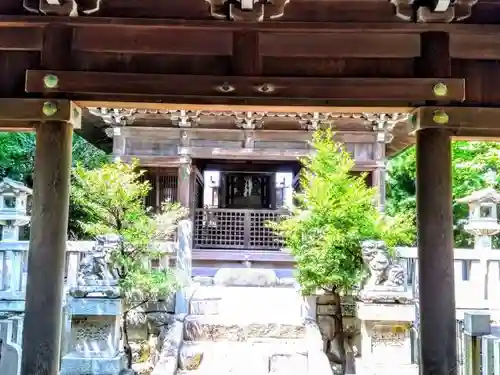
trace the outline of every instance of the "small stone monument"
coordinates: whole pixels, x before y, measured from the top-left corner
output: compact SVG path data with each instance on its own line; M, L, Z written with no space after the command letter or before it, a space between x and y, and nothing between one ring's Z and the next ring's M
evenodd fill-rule
M405 268L393 262L384 241L367 241L362 244L363 257L369 274L359 295L360 300L357 304L357 315L361 322L361 357L356 364L357 372L366 375L383 375L391 373L406 374L418 374L418 366L412 363L412 349L410 333L411 324L415 321L416 315L412 292L408 288Z
M19 182L6 178L0 184L0 225L2 229L0 239L0 356L0 374L15 375L20 374L22 336L26 278L26 262L27 248L18 243L20 227L29 224L30 218L27 213L27 201L33 191Z
M91 252L81 261L78 278L78 285L70 288L69 312L66 336L64 342L67 347L63 349L63 356L61 366L61 375L118 375L126 368L125 358L120 348L120 325L122 314L122 302L118 285L118 273L108 265L110 252L120 244L121 238L112 234L106 236L98 236L96 244Z
M32 195L32 190L30 189L20 182L19 182L6 178L0 183L0 226L2 226L2 234L0 238L3 241L19 241L19 228L30 223L30 218L27 214L27 207L28 197Z
M479 277L475 281L473 290L463 299L470 300L470 294L483 300L487 299L488 289L487 291L488 284L487 280L488 276L488 266L489 252L492 251L492 236L500 233L500 227L497 216L497 206L500 202L500 194L494 189L490 187L474 192L468 196L457 200L457 203L469 204L469 216L468 223L464 226L464 230L474 236L474 249L479 252L481 256L479 264L472 264L472 267L477 267L480 269L471 270L471 274ZM477 302L477 298L471 299ZM456 298L460 298L460 293ZM477 293L478 289L482 292ZM491 292L496 294L496 291Z

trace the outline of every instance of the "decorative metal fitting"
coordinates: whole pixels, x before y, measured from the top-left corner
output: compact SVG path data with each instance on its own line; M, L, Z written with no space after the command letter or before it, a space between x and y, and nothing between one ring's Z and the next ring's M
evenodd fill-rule
M442 97L446 96L448 93L448 89L447 85L441 82L436 84L435 84L433 88L433 92L435 96Z
M257 87L257 91L261 93L265 93L265 94L274 92L275 91L275 87L274 85L265 83Z
M224 93L227 93L235 91L235 87L230 85L226 82L221 85L217 87L217 90Z
M46 74L43 79L45 89L46 88L53 89L58 87L59 81L58 77L56 75L52 74Z
M436 110L433 114L433 121L438 124L445 124L449 122L449 117L447 113L443 110Z
M49 101L48 102L44 102L42 110L44 115L48 117L50 117L54 115L58 111L57 104L53 102Z

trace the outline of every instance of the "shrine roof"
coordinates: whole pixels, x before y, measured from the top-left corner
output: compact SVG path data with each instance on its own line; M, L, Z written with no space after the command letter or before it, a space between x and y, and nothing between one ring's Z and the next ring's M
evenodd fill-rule
M32 189L29 188L21 182L8 178L4 178L0 183L0 194L2 194L8 192L17 194L22 192L27 194L30 195L32 194Z
M468 196L464 197L460 199L457 199L457 203L465 203L469 204L485 202L492 202L497 204L500 203L500 194L493 188L489 187L489 188L482 189L474 192Z

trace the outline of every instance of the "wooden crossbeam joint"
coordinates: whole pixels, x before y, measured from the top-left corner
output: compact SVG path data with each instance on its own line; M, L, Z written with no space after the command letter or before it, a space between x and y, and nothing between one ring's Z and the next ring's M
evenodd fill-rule
M213 17L219 19L225 19L239 21L249 21L260 22L266 19L273 19L280 18L284 13L285 6L291 0L206 0L210 5L210 12Z
M101 0L23 0L23 7L30 12L50 15L73 16L78 16L84 14L89 14L97 12L100 8Z
M76 129L81 128L82 116L82 109L72 101L59 99L27 99L9 98L7 99L0 99L0 131L26 131L33 130L38 123L55 122L62 122L67 123Z
M469 18L471 14L472 8L477 2L479 0L424 0L420 1L410 0L390 0L395 7L397 16L402 19L409 21L424 22L445 22L460 21Z
M408 122L409 126L409 133L414 133L425 129L434 128L444 128L452 130L455 137L471 139L476 138L494 138L498 139L500 136L500 123L498 120L500 117L500 108L470 107L439 107L430 106L428 107L421 107L414 110L411 114Z

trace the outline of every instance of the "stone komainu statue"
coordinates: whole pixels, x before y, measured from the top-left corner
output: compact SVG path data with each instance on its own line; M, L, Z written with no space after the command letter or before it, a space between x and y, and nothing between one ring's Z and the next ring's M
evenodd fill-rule
M381 241L364 241L362 244L362 248L363 258L370 274L367 278L364 285L364 289L380 289L384 287L394 288L395 287L403 287L405 284L405 269L400 265L394 263L389 254L385 242Z
M105 281L109 282L118 280L118 272L110 266L109 256L111 250L119 246L121 239L118 235L101 235L96 237L97 242L90 253L84 257L80 264L78 279L78 285L87 285Z

